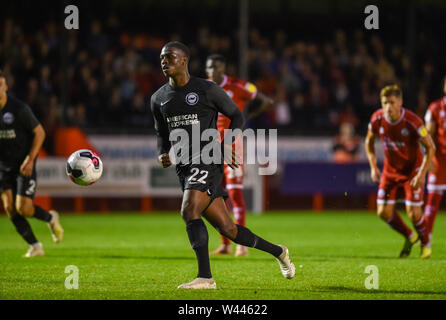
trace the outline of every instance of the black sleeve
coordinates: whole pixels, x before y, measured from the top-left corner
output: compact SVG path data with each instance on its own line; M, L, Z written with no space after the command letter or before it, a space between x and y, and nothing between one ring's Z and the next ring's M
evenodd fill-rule
M152 96L150 104L151 109L154 119L154 125L157 137L157 145L158 153L161 154L168 153L170 149L171 145L169 139L169 132L165 121L160 111L160 106L155 103L154 95Z
M20 120L26 130L32 132L40 123L37 119L28 105L24 105L20 113Z
M210 101L214 103L218 111L228 117L231 121L229 129L243 129L244 127L245 121L244 117L242 113L237 106L227 94L219 86L214 84L208 91L208 97Z

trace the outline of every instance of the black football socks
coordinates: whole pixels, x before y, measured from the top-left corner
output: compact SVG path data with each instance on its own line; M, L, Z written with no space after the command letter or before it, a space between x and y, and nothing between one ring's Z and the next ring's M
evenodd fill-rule
M39 206L35 206L35 208L34 217L38 219L46 222L50 222L52 220L52 216L51 214L40 207Z
M11 220L15 227L17 231L23 238L28 244L32 245L38 242L34 234L28 221L22 216L18 214L15 214L11 219Z
M276 257L280 256L283 250L280 246L273 244L259 237L253 233L247 228L240 225L236 225L238 230L236 238L233 241L238 244L248 247L255 248L269 253Z
M198 273L197 277L204 278L212 278L210 267L209 255L208 248L208 232L206 227L204 223L201 219L195 219L197 220L192 220L187 223L186 227L190 243L194 251L195 251L198 263Z

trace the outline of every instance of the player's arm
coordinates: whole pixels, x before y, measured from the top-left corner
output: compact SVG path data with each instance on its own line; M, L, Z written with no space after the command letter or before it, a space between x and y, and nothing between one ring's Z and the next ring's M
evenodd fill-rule
M365 148L368 161L370 166L371 172L371 178L374 182L379 183L380 178L381 174L377 164L375 149L375 141L377 136L373 133L373 131L369 129L367 133L367 135L365 139Z
M169 139L169 132L165 121L160 111L160 106L157 105L154 100L154 98L152 95L151 102L151 110L153 115L154 121L154 125L157 137L157 147L159 156L158 157L158 163L164 168L171 166L171 162L168 153L170 149L171 145Z
M425 118L426 128L429 134L432 138L434 138L437 132L437 128L436 123L432 118L432 113L430 109L427 110ZM431 163L430 170L432 171L436 171L435 164L435 163L433 160Z
M25 158L20 167L20 173L24 176L31 176L33 172L34 163L45 139L45 132L42 126L37 119L29 106L25 105L20 112L19 118L22 126L33 135L33 140L28 154Z
M424 120L425 120L426 128L431 137L435 137L437 128L436 129L436 124L435 107L431 104L428 108L426 112Z
M274 102L273 99L272 99L265 95L260 92L258 92L254 100L260 100L261 105L260 106L257 110L250 112L249 111L249 104L248 107L248 113L246 117L247 119L248 120L252 118L256 117L264 112L273 106Z
M33 130L34 137L30 151L26 157L21 165L20 169L20 173L24 176L31 176L33 172L34 161L35 161L42 146L46 135L44 130L41 124L38 124Z
M229 129L233 131L236 129L240 129L240 131L243 129L245 122L244 116L229 96L217 85L213 85L208 91L208 98L213 102L217 109L217 111L228 117L231 121ZM225 135L224 141L222 143L222 147L227 149L229 151L225 152L223 151L225 161L232 169L239 167L239 156L235 152L232 147L232 145L237 139L240 134L238 134L234 137L230 137L230 135ZM226 139L231 139L235 139L230 141ZM231 156L227 155L231 153Z
M231 121L229 129L233 130L238 129L242 130L245 124L245 120L243 115L231 98L225 93L223 89L214 84L208 92L208 97L214 104L217 108L217 111L228 117Z
M426 128L428 132L431 136L431 137L435 137L437 129L436 126L437 125L433 122L427 122L426 124Z
M423 157L423 161L421 166L418 172L411 182L411 186L415 189L422 187L424 187L425 179L427 172L431 166L432 160L435 154L435 146L431 136L427 131L426 127L422 127L419 131L421 137L420 142L425 149L425 153Z

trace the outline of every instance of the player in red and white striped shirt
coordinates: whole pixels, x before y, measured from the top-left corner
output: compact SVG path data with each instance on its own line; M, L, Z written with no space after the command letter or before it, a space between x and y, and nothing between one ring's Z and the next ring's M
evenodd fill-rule
M251 100L259 99L261 103L259 109L254 112L247 114L246 118L249 119L271 107L273 103L271 99L259 92L254 84L232 77L225 75L226 61L222 55L214 54L208 57L206 63L206 72L209 78L221 87L235 103L242 112L246 112L245 107ZM244 169L242 164L239 168L233 169L225 164L224 169L224 176L223 183L228 192L233 209L235 219L237 224L244 226L246 225L246 206L243 194L243 181ZM222 140L224 136L224 130L229 128L230 120L220 113L217 120L217 126ZM222 243L220 247L211 254L231 254L230 240L222 236ZM237 245L235 256L243 256L248 254L246 246Z
M444 77L443 90L445 95L443 98L433 101L429 106L425 116L426 127L432 137L436 147L436 152L433 161L431 169L428 176L427 188L428 192L427 201L425 209L426 216L428 223L428 232L430 237L431 235L436 215L438 213L444 190L446 190L446 77Z
M394 85L383 88L380 95L382 108L372 115L365 143L367 156L370 164L372 181L379 182L377 202L377 214L394 229L405 237L405 243L400 255L401 259L407 257L410 253L412 246L421 239L421 258L428 258L432 255L427 228L427 222L424 217L422 209L426 173L430 166L435 150L435 146L422 121L417 115L407 109L403 108L402 92L398 86ZM395 206L400 188L404 190L405 196L406 211L415 228L416 232L412 231L403 221L396 211ZM382 175L377 165L374 147L375 138L379 136L383 143L385 152L385 160ZM420 142L424 147L426 151L424 156L421 151Z

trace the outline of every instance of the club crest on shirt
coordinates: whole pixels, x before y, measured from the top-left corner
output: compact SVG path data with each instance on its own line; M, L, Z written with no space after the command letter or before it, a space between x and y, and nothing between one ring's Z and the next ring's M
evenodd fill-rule
M12 124L14 120L14 115L12 113L8 112L6 112L3 116L3 122L7 124Z
M384 134L384 128L382 127L380 127L379 132L380 134Z
M403 128L401 131L401 135L405 137L407 137L409 134L409 132L407 128Z
M445 117L446 113L444 110L441 110L439 114L441 118L442 117Z
M192 106L197 104L199 100L199 98L198 94L194 93L195 92L191 92L187 94L185 100L187 104Z

